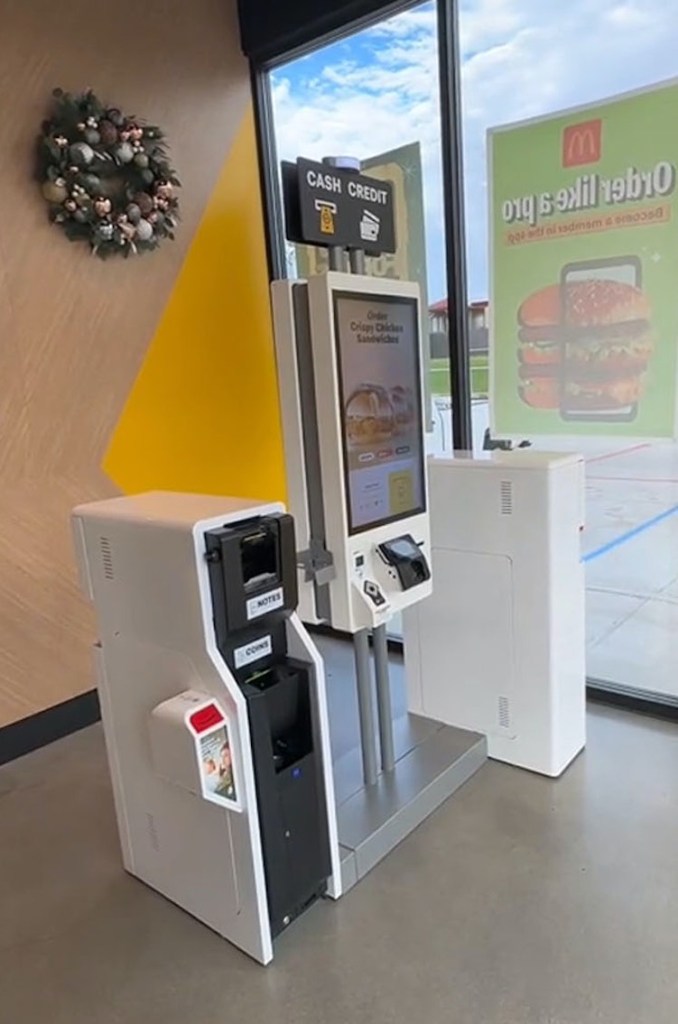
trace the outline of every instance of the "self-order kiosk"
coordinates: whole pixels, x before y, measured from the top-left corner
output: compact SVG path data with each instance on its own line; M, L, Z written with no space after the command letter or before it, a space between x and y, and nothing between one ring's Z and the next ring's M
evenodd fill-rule
M307 622L323 621L350 633L383 625L395 614L431 593L430 547L422 399L419 290L416 284L331 271L305 281L277 281L272 287L290 510L296 519L300 580L300 613Z

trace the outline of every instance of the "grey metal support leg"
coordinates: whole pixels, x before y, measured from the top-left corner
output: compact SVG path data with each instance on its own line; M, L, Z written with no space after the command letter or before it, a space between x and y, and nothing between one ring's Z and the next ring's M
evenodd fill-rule
M354 634L354 649L361 743L364 779L366 786L376 784L378 774L374 716L371 685L372 677L368 630L364 629Z
M387 640L386 625L380 625L373 630L373 638L378 719L381 753L381 766L384 771L392 771L395 766L394 740Z
M329 262L329 269L335 271L345 271L346 267L345 262L345 251L342 247L332 246L328 248Z
M366 270L365 259L365 254L363 250L352 250L349 255L350 271L355 274L364 275Z

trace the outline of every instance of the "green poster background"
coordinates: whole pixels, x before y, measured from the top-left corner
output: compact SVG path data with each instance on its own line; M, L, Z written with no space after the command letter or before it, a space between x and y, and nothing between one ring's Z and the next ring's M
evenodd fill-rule
M520 125L493 129L487 134L490 166L491 365L491 424L496 435L611 435L653 437L673 437L676 411L676 348L678 332L678 194L675 187L667 194L609 204L602 199L596 208L542 215L532 226L532 240L526 241L521 232L530 232L531 225L524 220L506 221L505 205L515 199L549 193L554 198L560 188L573 186L578 176L596 174L601 180L625 175L629 167L645 173L663 161L678 166L678 83L669 83L641 93L619 97L601 104ZM531 293L550 285L559 285L564 266L583 261L605 262L614 259L640 262L642 288L651 306L650 330L654 349L643 377L643 392L629 422L566 420L560 408L534 409L520 398L518 308ZM599 153L574 148L581 161L577 166L563 166L569 128L598 120L600 137ZM615 216L662 207L666 220L616 227ZM586 220L597 225L598 230L559 235L567 223Z

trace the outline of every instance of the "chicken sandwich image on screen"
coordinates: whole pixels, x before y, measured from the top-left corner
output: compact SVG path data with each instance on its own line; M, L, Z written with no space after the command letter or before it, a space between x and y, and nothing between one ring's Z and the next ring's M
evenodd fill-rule
M519 339L519 394L524 403L536 409L558 410L563 420L608 421L634 420L644 392L646 373L653 351L650 304L639 283L640 271L635 259L628 260L575 264L563 268L560 284L551 284L528 295L518 309Z
M345 418L348 441L351 449L376 442L389 440L404 432L412 426L415 414L414 397L410 388L397 386L389 390L381 386L367 383L361 385L350 395L345 408Z

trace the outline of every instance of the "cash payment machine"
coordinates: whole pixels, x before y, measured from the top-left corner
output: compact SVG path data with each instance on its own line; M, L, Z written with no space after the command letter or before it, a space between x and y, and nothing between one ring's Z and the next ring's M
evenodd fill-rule
M100 639L97 648L99 694L125 868L264 964L272 959L272 940L318 896L342 894L323 661L296 614L297 588L294 522L281 506L233 499L157 492L84 505L74 510L73 523L83 585L96 609Z
M327 622L337 629L353 633L385 624L393 615L432 593L421 377L419 288L416 284L331 271L304 281L276 281L272 290L290 504L298 529L301 613L306 622Z

